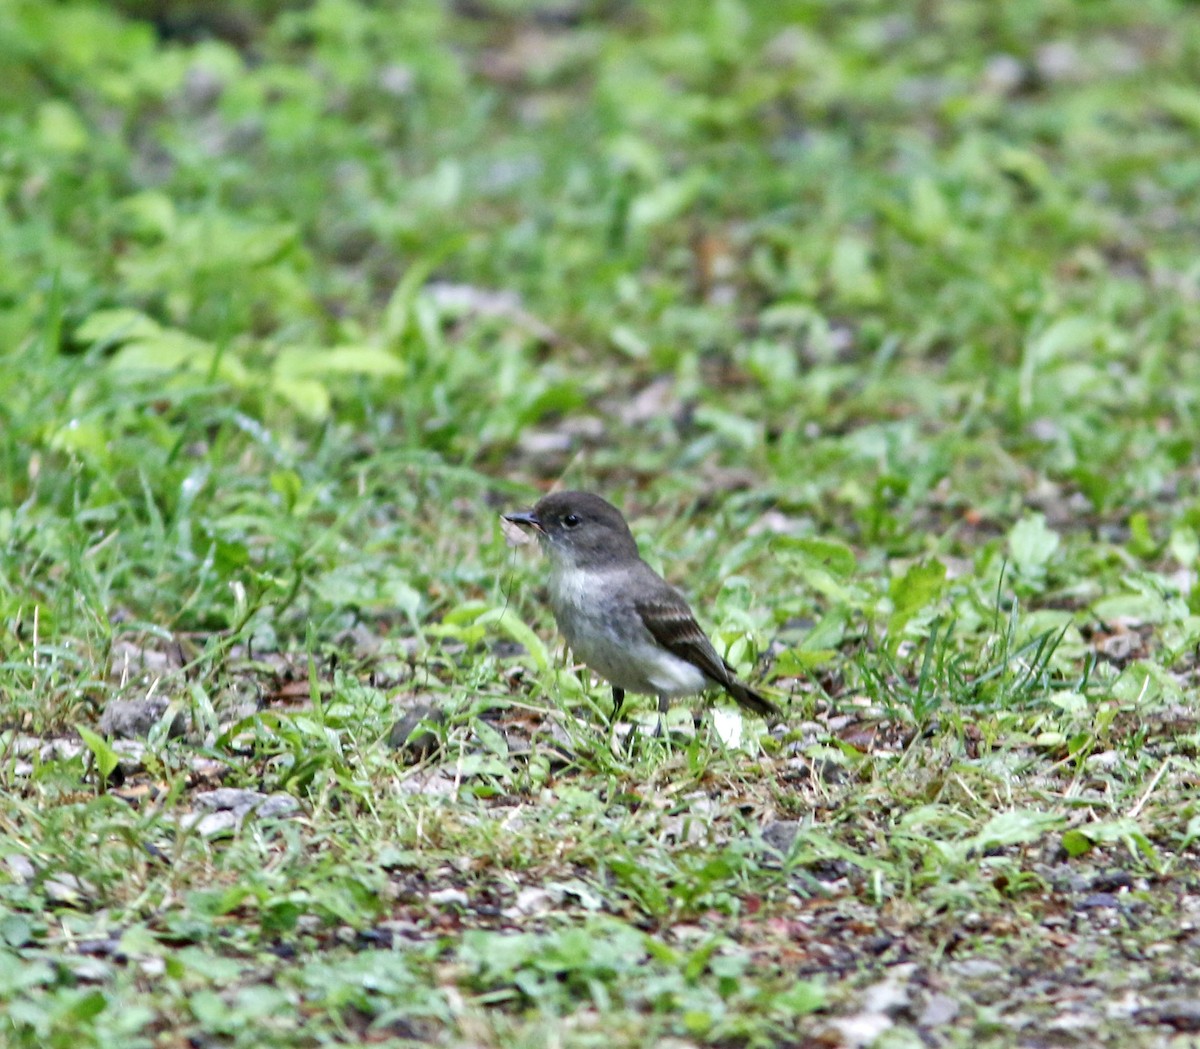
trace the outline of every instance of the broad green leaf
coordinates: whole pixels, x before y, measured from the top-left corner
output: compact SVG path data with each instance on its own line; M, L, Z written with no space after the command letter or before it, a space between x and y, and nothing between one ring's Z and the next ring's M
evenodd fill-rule
M486 611L476 619L475 625L496 627L526 649L538 670L543 671L550 665L550 659L547 649L535 632L510 609L498 608Z
M282 351L276 359L273 371L277 378L287 380L332 375L359 375L381 377L403 376L405 369L403 361L387 350L366 346L342 346L331 348L292 348Z
M826 992L822 984L816 981L798 980L793 986L782 992L773 994L770 1000L770 1006L784 1011L794 1016L808 1015L824 1007L828 1000Z
M288 470L273 471L269 477L271 488L283 498L285 506L290 510L294 508L304 488L302 479L296 471Z
M1177 84L1165 84L1155 93L1156 103L1172 117L1196 131L1200 131L1200 92L1190 85Z
M691 168L684 176L673 179L660 179L654 187L634 198L629 209L629 224L633 229L644 230L674 219L694 202L703 188L705 177L699 168Z
M220 351L209 343L176 329L160 329L157 333L127 342L109 361L109 368L116 373L143 372L152 374L174 372L184 370L204 376L215 370L215 378L240 388L250 385L250 374L239 358L231 350Z
M1048 527L1043 514L1033 514L1016 523L1010 531L1008 539L1009 552L1015 567L1023 576L1040 577L1060 545L1060 537Z
M877 304L882 296L882 285L871 264L871 245L865 238L855 235L843 235L835 243L829 265L829 277L836 291L844 300L855 305L867 306Z
M731 445L747 451L760 445L762 436L762 425L760 421L706 404L695 411L696 422L713 430Z
M969 848L981 852L993 848L1036 841L1046 832L1061 825L1063 818L1055 814L1036 810L1024 809L1000 813L989 819L982 829L965 843Z
M357 563L337 566L314 580L314 586L323 599L335 607L353 607L401 611L411 619L415 618L423 602L422 594L409 583L409 574L397 565Z
M501 759L508 759L509 751L506 737L492 725L483 719L472 719L471 726L474 736L485 749Z
M75 419L56 430L49 437L49 445L56 450L80 455L85 459L107 458L109 437L106 431L99 425Z
M805 675L809 670L829 664L837 659L838 653L836 649L826 649L797 647L780 652L772 667L774 676L788 677Z
M88 128L75 110L67 101L52 100L42 103L37 114L37 133L41 144L49 151L61 154L81 154L89 148L90 140Z
M1067 830L1062 836L1061 841L1063 848L1071 858L1077 857L1086 854L1093 846L1092 840L1082 831L1077 829Z
M852 576L856 568L856 558L854 552L845 544L835 540L813 537L794 537L782 536L774 539L771 544L777 548L799 554L806 562L824 569L840 581L844 581Z
M140 311L129 309L112 309L97 311L89 315L79 326L75 333L77 339L86 343L120 343L155 337L163 330L159 323Z
M120 760L119 756L103 737L82 725L76 725L76 730L85 744L93 755L100 778L102 782L106 781L117 767Z
M1119 818L1113 820L1087 824L1073 831L1080 835L1093 845L1123 843L1131 853L1140 854L1156 865L1158 861L1157 851L1138 822L1129 818ZM1074 845L1079 848L1079 843L1075 840Z
M893 578L888 589L894 608L888 620L887 633L893 644L898 643L905 627L918 613L938 599L944 590L946 574L946 566L936 558L910 565L903 576Z
M1125 593L1101 599L1092 604L1091 611L1099 619L1104 622L1122 621L1128 623L1158 624L1179 621L1187 617L1187 608L1181 601L1169 599L1155 592L1144 590L1140 593Z
M329 416L332 405L332 399L325 384L315 379L297 379L283 378L276 376L271 383L272 390L308 419L315 422L321 422Z
M1200 558L1200 536L1194 528L1184 525L1179 525L1172 530L1168 543L1168 548L1171 555L1182 567L1193 567Z

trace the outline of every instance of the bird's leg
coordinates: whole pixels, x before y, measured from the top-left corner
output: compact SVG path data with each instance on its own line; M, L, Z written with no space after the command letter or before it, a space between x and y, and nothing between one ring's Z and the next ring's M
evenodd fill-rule
M612 686L612 709L610 717L610 731L615 731L624 706L626 691L616 686ZM629 754L633 753L638 734L638 723L633 722L626 740L626 747Z
M623 708L626 693L624 689L612 686L612 710L610 718L610 726L614 728L618 721Z
M658 701L658 719L653 738L657 739L663 736L665 728L665 723L666 717L669 707L669 697L660 694Z

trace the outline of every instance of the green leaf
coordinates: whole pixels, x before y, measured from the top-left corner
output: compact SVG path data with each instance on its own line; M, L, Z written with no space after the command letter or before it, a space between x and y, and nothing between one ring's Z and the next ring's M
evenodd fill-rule
M1115 595L1098 600L1091 605L1092 613L1103 622L1116 622L1158 624L1180 620L1186 615L1186 607L1180 602L1170 600L1150 591L1138 593L1128 593Z
M475 737L486 750L502 759L507 759L509 754L508 744L504 735L486 721L478 718L472 720L471 725Z
M762 425L759 420L709 405L704 405L697 409L694 416L697 424L711 429L731 446L747 451L762 445Z
M797 538L784 536L776 538L773 543L777 548L797 553L806 562L813 566L823 569L840 581L845 581L852 576L856 568L856 558L854 552L845 544L834 540L812 537Z
M629 211L629 223L632 229L645 230L676 218L694 202L702 189L705 179L699 169L692 169L684 176L674 179L660 179L654 187L639 195L632 201Z
M23 947L31 940L33 933L31 924L24 916L14 913L9 913L0 918L0 939L9 946L17 948Z
M1156 849L1136 819L1120 818L1114 820L1089 824L1074 831L1093 845L1123 843L1131 853L1140 854L1157 866L1158 856Z
M332 405L332 399L325 384L315 379L294 379L274 377L271 387L272 391L289 403L305 417L314 422L322 421L329 416Z
M313 583L321 597L335 607L352 607L401 611L410 619L415 619L423 602L422 594L410 584L410 575L398 566L389 564L358 563L341 565L321 575Z
M54 431L49 437L48 445L55 450L78 455L85 459L93 462L108 459L109 446L109 435L100 425L73 418L65 425Z
M780 652L772 667L774 677L785 677L804 676L812 669L830 664L837 659L838 653L835 649L809 649L802 646Z
M992 817L979 832L965 843L969 849L984 851L988 849L1036 841L1048 830L1062 824L1062 817L1037 810L1023 809L1000 813Z
M106 782L117 767L120 760L119 756L105 739L85 726L76 724L76 730L87 747L92 752L101 781Z
M871 244L864 238L857 235L843 235L835 243L829 265L829 277L839 296L848 303L859 306L871 306L879 302L882 297L882 285L872 266L871 257Z
M1021 520L1010 530L1008 541L1010 556L1016 568L1023 576L1040 577L1060 545L1060 537L1048 527L1043 514L1033 514Z
M1128 544L1131 551L1139 557L1148 559L1156 555L1160 547L1153 534L1148 517L1145 513L1139 511L1130 516L1128 524L1130 535Z
M88 149L90 140L88 130L84 122L69 103L59 100L43 102L37 113L37 132L41 145L51 152L63 154L81 154Z
M1156 93L1157 104L1169 115L1181 123L1196 131L1200 131L1200 92L1190 85L1176 84L1164 84Z
M269 479L272 489L282 497L285 505L289 511L293 510L304 488L302 479L296 471L288 469L272 472Z
M550 657L546 647L534 631L526 624L510 609L493 608L475 618L475 626L495 626L525 648L539 671L545 671L550 664Z
M1061 843L1063 848L1072 859L1085 854L1092 849L1092 841L1085 833L1077 829L1067 830L1062 836Z
M342 346L333 348L293 348L282 351L277 358L274 367L275 374L279 379L292 380L317 376L344 375L357 375L379 377L401 377L405 371L404 362L387 350L366 346Z
M97 989L83 995L72 1004L70 1011L72 1018L84 1022L92 1020L105 1010L107 1006L107 999L103 992Z
M814 981L798 980L793 986L782 992L772 995L770 1002L771 1007L780 1009L794 1016L808 1015L824 1007L827 1001L827 995L822 984Z
M893 646L898 644L905 626L922 610L939 598L943 591L946 577L946 566L936 558L911 565L903 576L893 578L889 587L889 594L894 608L888 620L887 633Z
M184 370L206 376L211 372L218 379L240 388L250 385L250 374L237 356L228 350L220 351L210 343L177 329L161 329L156 333L130 341L109 360L109 369L118 374L143 372L152 375Z
M159 323L140 311L129 309L113 309L93 312L76 328L75 337L82 342L92 344L118 344L134 340L151 338L161 333L162 327Z

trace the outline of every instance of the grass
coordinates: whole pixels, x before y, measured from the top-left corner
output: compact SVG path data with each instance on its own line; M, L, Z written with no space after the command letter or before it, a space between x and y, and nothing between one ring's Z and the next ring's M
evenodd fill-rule
M319 1L315 3L0 3L0 770L0 1042L17 1046L498 1045L1173 1046L1195 1037L1197 872L1196 647L1200 639L1196 222L1199 16L1183 0L1062 2L576 4ZM686 588L720 649L788 710L780 727L673 711L671 739L626 747L607 731L608 689L563 659L529 551L506 548L497 515L558 483L600 491L626 509L647 560ZM389 746L396 722L425 735L419 746Z

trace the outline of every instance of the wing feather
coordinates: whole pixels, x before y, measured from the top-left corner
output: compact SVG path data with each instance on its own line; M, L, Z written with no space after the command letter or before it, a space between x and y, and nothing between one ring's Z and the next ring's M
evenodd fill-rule
M635 601L635 607L643 623L655 640L673 655L697 667L711 680L725 689L739 704L765 717L777 717L779 712L775 705L739 681L733 669L717 652L708 637L700 627L682 595L663 584L663 593L652 598Z

